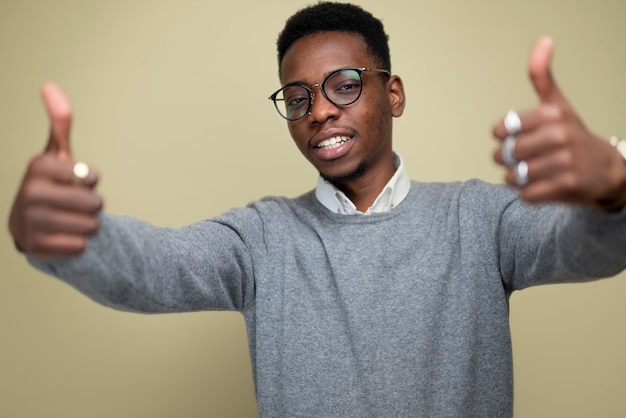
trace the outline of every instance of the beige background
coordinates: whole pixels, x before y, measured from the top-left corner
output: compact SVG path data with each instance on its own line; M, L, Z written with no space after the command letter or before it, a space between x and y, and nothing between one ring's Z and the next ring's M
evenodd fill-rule
M190 1L0 1L0 174L0 216L4 222L26 162L45 145L47 122L38 97L38 88L45 80L55 80L67 91L75 110L73 145L76 156L94 165L103 174L100 189L110 212L134 215L160 225L178 226L208 217L267 194L296 195L315 186L315 174L292 144L285 126L266 97L278 87L274 42L285 18L310 1L295 0L211 2ZM405 157L411 177L424 180L454 180L474 177L500 182L502 173L491 161L491 125L510 107L525 109L537 103L526 76L527 53L535 39L546 32L555 35L557 46L554 69L561 85L590 128L606 137L616 132L626 136L626 24L626 3L621 0L606 1L527 0L523 2L498 1L360 1L383 20L391 39L393 70L404 78L409 101L405 114L396 124L396 149ZM148 316L117 312L97 305L59 281L36 272L14 251L5 227L0 242L0 417L253 417L256 412L243 320L235 313L206 313ZM517 417L622 417L626 412L626 332L624 328L626 283L623 278L592 284L536 288L512 296L511 317L514 344Z

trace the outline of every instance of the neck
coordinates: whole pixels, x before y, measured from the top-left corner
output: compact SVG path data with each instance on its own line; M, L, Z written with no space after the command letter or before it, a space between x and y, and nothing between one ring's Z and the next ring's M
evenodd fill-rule
M340 190L350 199L359 211L364 212L373 205L374 202L396 171L396 168L392 157L390 161L383 166L375 170L371 168L365 172L362 176L354 179L341 181L333 184Z

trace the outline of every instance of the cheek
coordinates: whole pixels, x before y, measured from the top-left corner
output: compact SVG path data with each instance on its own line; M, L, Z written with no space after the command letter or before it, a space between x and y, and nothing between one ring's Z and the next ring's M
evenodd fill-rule
M391 111L391 107L388 102L380 105L379 111L379 115L382 117L377 118L377 128L380 130L386 130L392 117Z
M391 108L388 102L378 101L374 106L370 106L365 109L363 113L364 120L367 121L370 131L376 131L377 135L386 135L389 126L389 122L392 118L391 113Z
M381 88L369 97L366 96L361 98L360 100L364 99L360 110L364 120L366 121L371 128L380 131L387 129L388 123L387 121L392 118L392 113L391 104L388 99L386 91L381 87Z
M302 131L301 127L298 126L297 122L288 122L288 130L292 139L298 148L302 150L306 148L307 141L306 137Z

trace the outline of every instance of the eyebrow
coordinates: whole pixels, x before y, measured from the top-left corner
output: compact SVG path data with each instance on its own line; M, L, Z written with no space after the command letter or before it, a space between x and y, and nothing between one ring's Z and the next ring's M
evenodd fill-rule
M320 84L331 74L340 70L352 68L360 68L362 67L350 66L341 66L327 72L327 73L323 74L322 79L319 84ZM301 84L308 87L311 85L316 84L318 83L313 83L311 84L307 83L303 80L295 80L297 81L290 82L283 85L280 87L284 87Z

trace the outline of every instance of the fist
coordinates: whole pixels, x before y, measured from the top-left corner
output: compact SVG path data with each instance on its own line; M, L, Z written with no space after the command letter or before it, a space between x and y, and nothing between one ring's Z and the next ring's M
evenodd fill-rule
M607 210L619 210L626 202L626 166L621 156L609 143L588 130L556 83L550 68L554 45L552 38L543 36L534 46L529 59L528 72L539 101L537 108L518 113L521 125L514 136L514 149L504 150L505 154L524 164L524 181L520 182L517 175L518 165L504 162L503 154L504 141L494 152L494 160L507 168L504 181L511 186L521 186L520 196L528 202L556 202L587 205ZM509 135L502 120L493 129L494 136L502 142Z
M99 227L98 214L102 207L102 199L94 191L99 178L93 170L81 173L75 171L75 162L72 158L69 137L72 116L70 104L63 92L55 84L45 84L40 92L50 121L50 133L45 150L30 161L14 201L9 220L9 230L18 249L40 259L78 254L85 249L87 237L97 231Z

